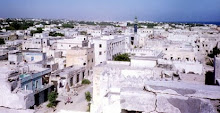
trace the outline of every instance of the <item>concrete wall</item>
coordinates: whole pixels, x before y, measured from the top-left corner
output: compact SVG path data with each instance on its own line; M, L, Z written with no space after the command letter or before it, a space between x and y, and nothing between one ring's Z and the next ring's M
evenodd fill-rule
M86 68L85 75L88 76L86 75L91 75L90 71L91 71L95 63L94 52L94 48L72 48L72 49L67 51L67 58L66 56L67 67L74 65L77 66L84 66Z
M0 106L11 108L18 109L26 109L34 105L34 94L33 96L32 91L20 91L16 93L11 92L11 87L9 83L1 81L0 86L1 91L0 94L1 99L0 100Z
M131 59L131 66L134 67L146 67L144 68L149 67L155 67L157 63L157 61L155 60L145 60L135 59Z
M107 41L105 40L94 40L93 43L94 41L94 46L95 60L95 65L101 64L102 63L106 61L107 59L107 52L106 54L107 48ZM101 43L102 47L99 47L99 46Z
M174 61L168 60L158 59L158 64L167 64L172 65L176 68L175 69L180 71L181 73L184 69L185 73L187 73L192 72L196 74L201 74L199 75L203 74L203 65L201 63L193 61Z
M35 52L23 52L24 60L25 60L29 62L38 62L46 59L46 54L45 53Z
M34 90L41 89L43 87L42 84L43 86L42 81L42 77L37 77L39 78L35 78L29 81L22 83L21 84L21 88L25 90L31 90L36 91Z

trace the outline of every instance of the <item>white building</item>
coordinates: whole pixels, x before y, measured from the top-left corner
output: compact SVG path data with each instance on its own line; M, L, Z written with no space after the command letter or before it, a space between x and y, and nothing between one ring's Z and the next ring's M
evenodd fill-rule
M117 55L122 54L125 48L125 39L124 37L110 36L103 36L100 38L96 38L91 41L94 43L95 57L95 65L101 64L102 63L108 60L113 60L113 58Z

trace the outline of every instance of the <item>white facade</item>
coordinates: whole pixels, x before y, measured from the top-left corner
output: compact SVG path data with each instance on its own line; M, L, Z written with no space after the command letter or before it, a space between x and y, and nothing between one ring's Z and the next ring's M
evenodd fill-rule
M125 38L123 37L108 36L104 36L100 38L93 39L95 54L95 65L101 64L102 63L108 60L113 60L113 57L119 54L122 54L125 48Z

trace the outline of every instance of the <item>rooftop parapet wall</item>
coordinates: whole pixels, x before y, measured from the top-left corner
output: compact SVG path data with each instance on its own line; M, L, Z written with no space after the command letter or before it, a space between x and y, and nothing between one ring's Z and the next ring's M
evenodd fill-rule
M158 57L160 55L161 51L156 51L148 49L127 49L123 51L125 52L124 53L136 54L134 55L137 56L145 56L154 57Z
M11 108L18 109L25 109L29 108L29 107L34 105L34 94L33 96L32 91L26 91L18 90L15 92L11 92L11 87L9 83L4 81L0 80L0 91L1 89L0 96L0 106Z

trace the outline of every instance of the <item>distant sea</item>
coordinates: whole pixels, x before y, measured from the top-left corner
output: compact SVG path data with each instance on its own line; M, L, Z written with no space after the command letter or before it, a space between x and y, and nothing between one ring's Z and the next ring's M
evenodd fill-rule
M169 22L172 23L183 23L188 24L186 23L191 24L214 24L220 26L220 22Z

